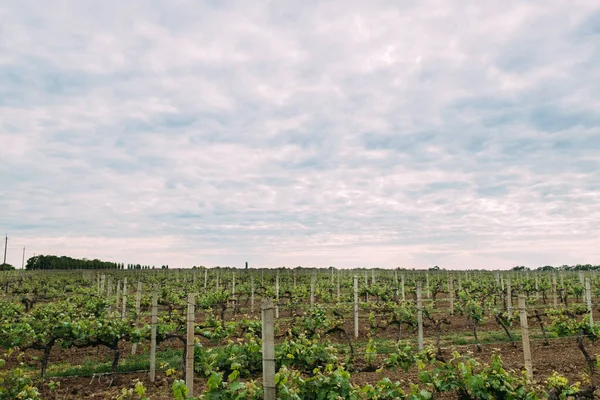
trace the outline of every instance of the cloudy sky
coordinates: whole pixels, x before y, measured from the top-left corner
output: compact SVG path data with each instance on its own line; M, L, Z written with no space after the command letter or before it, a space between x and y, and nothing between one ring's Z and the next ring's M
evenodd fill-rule
M8 262L20 266L23 245L28 254L54 254L174 267L209 265L291 266L497 268L600 262L600 5L597 0L489 1L320 0L282 1L243 0L65 1L4 0L0 5L0 231L9 233Z

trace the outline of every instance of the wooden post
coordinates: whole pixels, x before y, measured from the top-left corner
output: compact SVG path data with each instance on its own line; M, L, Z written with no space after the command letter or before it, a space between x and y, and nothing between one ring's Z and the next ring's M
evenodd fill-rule
M120 303L120 285L121 281L118 280L117 283L116 291L115 308L117 314L118 314Z
M585 278L585 295L587 303L587 307L589 311L589 322L591 327L593 327L594 322L593 321L593 315L592 300L591 283L590 278Z
M423 330L423 319L422 298L422 294L421 283L420 280L417 284L416 295L417 293L417 305L418 339L418 348L420 352L424 349Z
M157 345L156 341L157 331L157 319L158 289L158 285L154 283L153 290L152 305L151 328L151 343L150 366L150 381L153 382L155 381L156 367L156 351Z
M527 378L532 381L533 377L533 374L531 352L530 347L527 314L525 299L525 295L519 295L518 300L519 313L520 317L521 329L521 333L523 346L524 360Z
M372 274L372 285L375 285L375 270L373 269L371 270Z
M539 277L537 273L536 272L535 279L535 283L536 299L539 299Z
M107 288L107 301L109 301L108 310L109 314L112 310L112 306L110 302L112 295L112 284L110 276L108 277Z
M404 301L406 300L405 295L405 274L403 273L401 273L401 293L402 301Z
M126 313L127 289L127 278L124 278L123 286L122 305L122 312L121 316L123 320L124 319L126 318Z
M395 270L394 271L394 277L395 295L396 299L397 299L399 292L399 286L398 273L397 269Z
M189 397L193 397L194 384L193 380L194 374L194 349L195 345L194 336L195 314L195 293L189 293L187 301L188 305L187 314L187 323L186 352L185 379Z
M337 301L339 304L341 295L340 288L340 271L337 271Z
M358 302L358 277L354 275L354 324L355 338L359 338L359 333Z
M101 278L100 289L100 293L103 294L104 294L105 285L106 279L106 275L104 274L102 274Z
M557 274L553 274L552 277L552 284L553 300L553 304L554 308L558 307L557 287L556 275Z
M142 282L138 280L135 305L136 309L135 324L137 328L139 322L140 316L141 302ZM137 343L132 344L132 355L135 355L137 350Z
M254 276L252 273L251 278L251 300L250 298L251 306L251 313L254 313L255 299L255 289L254 280Z
M448 282L449 298L449 310L450 314L453 314L454 310L454 296L453 283L453 279L451 275L450 274Z
M279 269L276 273L276 292L275 311L275 318L279 318L279 309L278 305L279 299L279 284L280 280Z
M429 298L431 297L430 286L429 274L430 273L426 272L426 297Z
M232 272L232 294L234 297L236 293L235 290L236 283L235 276L235 272Z
M208 268L205 268L204 273L204 287L205 291L207 289L208 277Z
M273 301L268 298L263 300L261 307L262 315L262 341L263 363L263 378L264 400L276 400L275 371L274 331Z
M512 290L511 281L510 277L507 277L506 281L507 299L507 313L510 320L512 317Z
M316 277L314 274L311 279L310 299L310 301L311 306L315 305L314 304L315 285Z
M235 272L232 272L232 298L234 314L236 309L237 304L236 297L236 287Z
M585 287L585 282L584 278L583 271L579 271L579 278L581 286ZM584 291L582 295L582 303L586 303L586 292Z

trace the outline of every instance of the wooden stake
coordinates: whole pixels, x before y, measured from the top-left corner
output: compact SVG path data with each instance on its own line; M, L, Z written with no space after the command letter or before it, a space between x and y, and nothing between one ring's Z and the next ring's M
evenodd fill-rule
M589 311L589 319L590 327L593 327L594 324L593 319L592 297L591 286L591 282L589 278L585 278L585 295L587 303L587 307Z
M401 293L402 301L404 301L406 300L405 295L405 274L403 273L401 273Z
M126 307L127 295L127 278L124 278L123 287L122 306L122 311L121 318L124 319L126 318Z
M527 314L526 304L524 295L519 295L518 300L519 313L520 317L521 329L521 333L523 346L524 360L527 377L529 380L533 380L533 374L531 352L530 347Z
M553 274L552 277L552 284L553 300L553 304L554 308L558 307L557 287L556 275L557 274Z
M454 296L453 283L453 279L451 275L450 274L448 283L449 297L449 303L450 301L449 308L450 314L453 314L454 310Z
M315 288L315 286L316 277L314 274L311 279L310 299L310 301L311 306L315 305L314 304Z
M136 309L136 315L135 324L137 328L139 322L140 316L141 302L142 282L138 280L136 296L136 301L135 305ZM135 355L137 350L137 343L132 344L132 355Z
M417 302L418 336L418 348L420 352L424 349L423 328L423 319L422 298L422 294L421 283L420 280L417 284L416 295L417 293Z
M507 299L507 313L510 320L512 317L512 290L511 281L510 277L507 277L506 281Z
M276 293L275 312L275 318L279 318L279 309L278 305L279 299L279 286L280 278L279 271L277 271L276 274Z
M156 341L157 331L157 317L158 289L158 285L154 283L153 290L152 305L151 328L151 343L150 366L150 381L153 382L155 381L156 367L156 351L157 345Z
M236 305L237 305L236 296L236 287L235 272L232 272L232 297L234 313L235 313Z
M255 301L255 289L254 280L254 276L252 273L251 278L251 300L250 298L251 306L251 313L254 313Z
M116 313L118 314L120 303L120 285L121 281L118 280L117 282L116 291L116 296L115 303Z
M359 328L358 307L358 277L354 275L354 324L355 338L359 338Z
M195 345L194 336L195 314L195 293L189 293L187 301L188 305L187 316L187 330L186 345L187 349L186 352L185 379L189 397L193 397L194 387L193 376L194 378L194 349Z
M338 271L337 274L337 301L339 304L340 300L341 293L340 290L340 271Z
M263 300L261 307L262 317L262 336L263 368L263 378L264 400L276 400L275 371L274 331L273 303L272 299L268 298Z
M579 276L580 284L583 286L585 286L585 282L584 278L583 271L579 271ZM582 295L582 303L585 303L586 301L586 295L585 290Z

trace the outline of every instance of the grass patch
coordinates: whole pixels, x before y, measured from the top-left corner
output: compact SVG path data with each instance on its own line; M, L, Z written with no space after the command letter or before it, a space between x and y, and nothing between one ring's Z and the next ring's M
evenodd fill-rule
M104 361L93 360L86 358L81 365L71 365L67 363L49 365L47 372L47 377L61 377L80 376L89 377L95 374L110 373L112 370L112 360ZM117 372L130 372L148 370L150 367L149 354L135 354L119 360L119 364L117 368ZM162 352L157 352L156 359L157 365L157 369L161 370L161 364L166 366L162 369L170 368L181 369L182 351L170 349Z

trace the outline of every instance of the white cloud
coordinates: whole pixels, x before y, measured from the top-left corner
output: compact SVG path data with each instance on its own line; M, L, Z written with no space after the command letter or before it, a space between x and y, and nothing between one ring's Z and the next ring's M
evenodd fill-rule
M30 251L158 265L187 266L195 264L218 265L312 265L350 267L360 265L463 268L598 262L600 207L599 119L600 37L593 28L595 1L489 2L470 4L458 1L201 2L167 1L27 3L11 1L0 7L0 169L0 226L12 236L8 260L19 266L21 245Z

